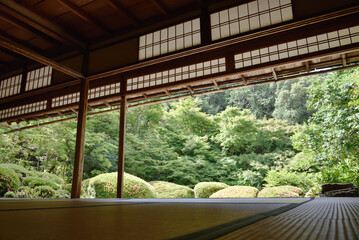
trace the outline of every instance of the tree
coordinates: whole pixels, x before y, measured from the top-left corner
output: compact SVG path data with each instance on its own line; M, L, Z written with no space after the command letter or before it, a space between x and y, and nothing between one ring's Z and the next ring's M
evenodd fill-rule
M313 161L317 161L321 163L322 167L323 181L328 182L340 182L350 180L359 183L359 165L358 161L359 157L359 106L354 100L358 98L358 86L357 82L358 70L354 70L328 74L324 80L320 80L314 81L309 91L309 96L308 107L316 112L309 120L309 124L307 125L293 137L293 144L299 150L313 152ZM348 174L351 176L343 176Z

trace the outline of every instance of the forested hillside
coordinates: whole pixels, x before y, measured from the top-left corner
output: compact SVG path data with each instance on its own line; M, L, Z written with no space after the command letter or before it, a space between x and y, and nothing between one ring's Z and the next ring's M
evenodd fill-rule
M359 70L348 71L235 90L172 102L131 109L128 113L127 122L125 172L149 181L166 181L192 187L199 182L213 181L225 183L229 185L247 185L259 188L288 184L302 188L309 188L324 182L350 182L359 183L359 92L358 88ZM76 130L76 122L72 121L21 132L6 133L9 129L1 127L0 150L0 162L18 164L37 171L53 173L64 178L67 182L71 182ZM85 155L84 178L90 178L100 174L117 171L117 154L119 113L110 113L105 115L90 117L87 126Z

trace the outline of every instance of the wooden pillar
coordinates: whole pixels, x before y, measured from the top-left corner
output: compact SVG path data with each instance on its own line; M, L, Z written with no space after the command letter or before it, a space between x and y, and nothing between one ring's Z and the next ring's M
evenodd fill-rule
M21 85L20 89L20 93L25 93L26 85L27 75L28 71L27 67L24 67L22 74Z
M200 20L201 38L201 44L203 45L207 45L211 43L212 42L211 35L211 30L210 15L208 10L208 6L203 2L205 1L201 1L201 13Z
M86 78L81 80L80 100L78 112L77 131L76 141L75 156L73 176L71 198L80 198L81 192L82 177L83 173L84 155L85 135L87 114L88 100L89 82Z
M125 149L125 144L126 122L127 100L126 94L125 96L126 88L126 81L122 81L121 84L121 96L120 113L119 134L119 141L118 162L118 171L117 192L117 198L123 198L123 193L124 171Z

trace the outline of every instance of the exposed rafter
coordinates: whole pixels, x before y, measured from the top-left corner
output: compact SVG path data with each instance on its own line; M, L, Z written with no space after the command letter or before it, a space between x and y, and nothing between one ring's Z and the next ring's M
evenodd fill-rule
M273 69L272 67L273 78L276 80L278 80L278 78L277 74L274 67Z
M86 21L95 25L101 29L107 31L107 32L111 32L111 31L108 27L103 24L98 20L89 15L89 14L82 9L71 2L67 0L56 0L72 12L78 16L82 19Z
M167 9L163 3L162 4L161 0L151 0L152 3L163 15L168 16L169 16L169 13Z
M76 78L83 78L84 76L76 71L71 69L56 62L43 56L36 52L24 46L20 43L17 43L13 41L2 36L0 36L0 46L10 50L24 56L28 58L36 61L45 65L51 66L53 68L63 73L73 77Z
M85 49L86 45L79 39L71 34L64 28L56 24L51 20L45 18L36 13L30 9L14 1L0 0L0 6L1 10L6 13L0 15L20 27L29 31L34 32L33 29L35 29L48 36L64 44L76 47L76 48ZM31 28L27 27L31 25ZM39 34L36 31L35 34Z
M124 6L117 0L104 0L115 9L121 13L123 15L130 21L132 25L137 26L138 24L138 22L136 18L131 14L130 13L128 9Z
M245 76L242 74L241 76L242 82L245 84L243 85L247 85L247 81Z
M214 78L212 81L216 88L217 89L219 89L219 87L218 83Z

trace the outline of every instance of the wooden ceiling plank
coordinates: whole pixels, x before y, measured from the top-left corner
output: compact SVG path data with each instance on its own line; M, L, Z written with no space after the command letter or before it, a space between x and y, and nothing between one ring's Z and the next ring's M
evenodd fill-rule
M91 16L85 11L81 8L79 7L67 0L56 0L60 3L76 15L87 22L91 23L95 25L101 29L106 31L107 32L111 32L111 31L108 27L103 24L98 20Z
M136 26L138 25L138 21L133 15L128 12L130 11L118 1L116 0L106 0L106 1L110 6L118 11L123 15L130 21L132 25Z
M163 3L162 4L161 0L151 0L152 4L165 16L168 17L169 15L169 13L167 9Z
M63 73L73 77L76 78L84 78L84 76L80 73L74 70L60 64L52 60L47 58L32 50L24 46L20 43L15 42L2 36L0 36L0 46L7 49L19 54L28 58L36 61L45 65L50 66L55 69Z
M7 12L5 13L16 18L22 22L26 24L52 38L67 45L75 47L82 50L86 48L86 44L76 37L69 33L66 29L50 20L36 13L29 8L14 1L0 0L0 5L4 8L1 8ZM16 23L16 25L20 26L25 29L32 32L32 29L23 24Z

